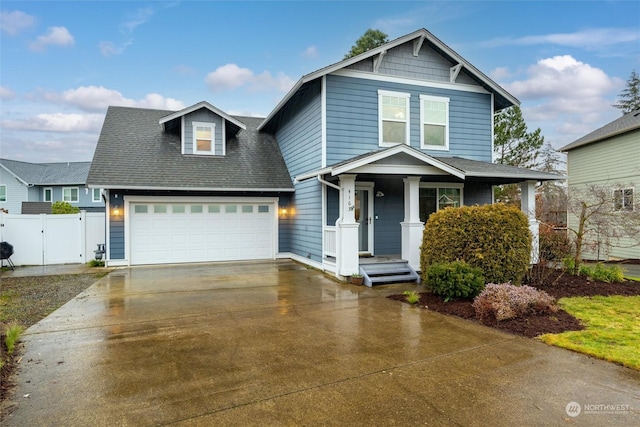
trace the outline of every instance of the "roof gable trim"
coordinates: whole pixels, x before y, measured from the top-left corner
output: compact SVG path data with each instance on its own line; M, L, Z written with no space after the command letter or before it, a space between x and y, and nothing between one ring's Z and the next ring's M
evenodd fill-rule
M241 122L234 118L228 114L205 101L202 101L198 103L186 108L163 117L159 120L159 124L163 126L164 130L164 124L170 121L175 119L180 118L190 113L198 110L202 108L206 108L213 113L232 123L242 129L246 131L246 126Z

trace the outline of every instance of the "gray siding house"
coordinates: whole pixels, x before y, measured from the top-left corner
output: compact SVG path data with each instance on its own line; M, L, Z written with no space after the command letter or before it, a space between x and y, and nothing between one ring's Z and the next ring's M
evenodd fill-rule
M45 213L36 211L45 208L50 211L50 205L57 201L65 201L88 212L104 212L105 203L101 196L100 188L90 189L85 186L91 162L39 163L31 163L4 159L0 159L0 207L11 214L32 213ZM34 211L23 212L23 203L27 202L24 207L31 204L38 209Z
M567 155L568 184L569 194L592 185L610 188L612 201L616 210L623 212L640 209L637 190L640 186L640 109L621 117L561 148ZM640 247L636 242L626 237L617 241L595 247L593 251L587 251L584 255L586 259L608 260L613 259L640 259ZM577 229L578 218L574 215L568 214L568 225L570 229ZM594 235L597 230L590 230Z
M418 267L423 224L431 213L448 206L492 203L492 185L522 183L523 205L537 237L534 203L534 186L540 181L559 178L555 175L492 163L493 113L519 101L423 28L370 51L303 76L265 119L231 116L204 101L178 112L111 107L107 113L88 178L89 188L104 188L108 195L108 264L115 265L254 259L291 258L343 277L360 272L369 278L366 263L373 258L387 257L409 268L399 278L417 277L410 272Z

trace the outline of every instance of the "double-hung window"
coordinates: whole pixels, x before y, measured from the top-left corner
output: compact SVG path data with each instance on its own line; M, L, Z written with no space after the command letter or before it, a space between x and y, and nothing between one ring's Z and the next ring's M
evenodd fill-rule
M379 146L391 146L399 144L409 144L409 131L410 93L405 93L378 90L379 112Z
M199 154L215 154L215 124L211 123L193 122L193 141L194 153Z
M93 188L92 191L92 202L97 203L101 202L101 190L98 188Z
M3 184L4 185L0 185L0 202L6 202L7 200L7 186Z
M421 115L421 148L433 150L449 150L449 98L424 95L420 95Z
M620 189L614 190L614 211L634 211L634 191L631 187L626 189Z
M62 189L63 197L63 201L65 202L74 203L78 203L79 201L79 189L76 187L66 187Z
M53 189L51 188L44 188L43 191L43 201L46 202L52 202L53 200Z

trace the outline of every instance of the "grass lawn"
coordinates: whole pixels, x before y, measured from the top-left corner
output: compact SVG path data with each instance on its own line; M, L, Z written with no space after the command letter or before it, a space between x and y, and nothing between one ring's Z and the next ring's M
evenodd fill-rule
M619 296L596 296L588 297L563 298L559 300L560 307L584 323L587 329L580 331L574 331L557 334L546 334L539 337L543 342L560 347L576 351L629 367L640 370L640 309L640 296L627 297Z

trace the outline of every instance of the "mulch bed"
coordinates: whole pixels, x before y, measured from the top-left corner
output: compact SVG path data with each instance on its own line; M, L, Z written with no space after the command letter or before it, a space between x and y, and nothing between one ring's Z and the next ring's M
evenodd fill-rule
M565 297L592 296L600 295L605 296L614 295L633 296L640 295L640 282L628 281L617 283L607 283L591 280L582 276L573 276L558 270L543 269L534 272L535 283L525 283L546 292L557 299ZM502 321L487 325L506 332L531 338L547 333L558 333L585 329L580 321L563 310L559 310L551 315L535 315ZM444 302L443 298L432 294L428 292L420 293L421 297L418 306L444 314L457 316L472 321L480 323L476 318L472 300L457 300ZM405 295L389 295L390 299L406 302Z

